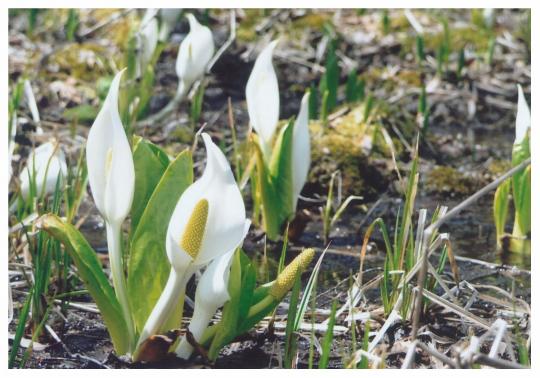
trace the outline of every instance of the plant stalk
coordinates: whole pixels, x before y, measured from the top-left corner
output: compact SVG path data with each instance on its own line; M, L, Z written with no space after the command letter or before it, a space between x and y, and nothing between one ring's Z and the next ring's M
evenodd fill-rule
M121 223L114 223L106 222L107 240L111 272L114 289L119 302L122 308L122 312L125 320L128 332L129 346L129 350L132 350L135 336L134 335L134 327L130 309L123 266L123 258L121 240Z

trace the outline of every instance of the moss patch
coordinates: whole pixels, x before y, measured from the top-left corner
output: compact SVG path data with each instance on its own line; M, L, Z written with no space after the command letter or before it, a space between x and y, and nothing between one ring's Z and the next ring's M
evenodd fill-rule
M437 166L428 173L426 181L426 190L433 193L456 195L466 195L471 194L480 189L481 184L473 177L463 173L452 167L448 166Z
M311 121L310 128L312 139L312 161L309 181L317 186L323 192L327 189L332 173L337 170L341 171L344 194L361 194L367 198L375 195L386 188L388 181L387 172L381 172L370 163L369 156L377 145L377 141L382 138L374 138L375 125L363 122L363 105L360 105L342 117L335 120L325 129L320 121Z

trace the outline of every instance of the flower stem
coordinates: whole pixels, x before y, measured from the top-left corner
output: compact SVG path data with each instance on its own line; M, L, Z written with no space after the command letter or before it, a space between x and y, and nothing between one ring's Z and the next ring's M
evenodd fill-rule
M121 240L121 224L106 222L107 239L109 258L113 284L117 298L120 304L127 327L128 332L129 348L131 351L134 341L134 331L133 320L131 315L127 293L125 277L123 267L123 260Z
M197 342L200 342L203 335L208 326L209 323L217 308L213 309L204 308L201 306L197 306L196 302L192 319L188 328ZM175 352L177 356L184 359L188 359L191 355L193 351L193 347L188 341L186 336L183 337Z
M169 277L165 287L158 301L151 312L139 337L136 350L138 349L145 340L151 336L157 333L167 320L177 303L186 284L186 280L184 280L185 272L177 272L172 268Z

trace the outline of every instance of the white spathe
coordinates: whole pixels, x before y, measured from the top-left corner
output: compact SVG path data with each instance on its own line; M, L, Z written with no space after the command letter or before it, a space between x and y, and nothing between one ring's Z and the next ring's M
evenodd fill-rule
M67 175L67 167L64 153L56 143L48 142L41 145L31 152L27 160L26 166L20 174L21 188L21 194L24 199L28 199L31 183L31 179L35 171L35 183L37 192L36 195L39 196L42 194L52 194L55 190L59 175L63 181Z
M514 144L518 144L522 142L526 135L528 130L531 126L531 119L530 110L524 95L522 87L518 83L518 99L516 121L516 135Z
M208 27L201 25L192 14L186 14L190 27L190 31L180 45L176 63L176 72L180 80L179 87L179 91L187 92L193 83L199 79L205 74L206 68L214 53L215 47L211 31Z
M146 13L141 22L141 28L139 32L139 59L138 76L141 76L152 58L158 42L158 22L155 16L157 14L157 10L149 9Z
M222 307L230 298L228 287L231 265L233 256L247 234L251 224L250 220L246 220L244 226L244 231L242 239L236 247L230 251L218 257L211 262L202 275L198 283L195 296L195 305L193 315L190 324L188 328L197 342L201 339L210 321L216 312L218 308ZM184 336L176 350L177 356L185 359L189 358L193 350L192 346Z
M118 109L118 96L120 80L124 71L120 71L113 79L106 99L90 130L87 141L86 152L89 182L96 206L107 222L121 223L130 211L134 192L135 178L133 158L129 143L121 121Z
M149 337L158 332L167 319L178 300L184 293L186 283L194 272L211 261L237 248L244 239L246 230L246 218L244 202L230 166L223 153L213 142L208 134L203 133L202 137L206 146L207 160L205 169L201 177L187 188L182 194L176 206L170 219L166 237L166 252L171 265L171 271L166 285L144 326L138 341L138 347ZM205 224L202 232L200 245L194 258L183 249L181 241L186 231L186 226L194 211L196 205L205 199L208 205ZM187 235L192 238L197 238L197 235Z
M170 33L174 28L179 16L182 11L182 8L164 8L159 10L159 14L161 21L159 33L159 38L161 41L165 41Z
M228 161L221 150L213 142L211 138L207 133L203 133L202 137L204 141L207 154L207 161L203 175L183 192L176 206L170 221L167 233L166 247L169 260L175 269L181 270L190 264L203 265L222 254L236 247L243 238L243 231L246 218L244 202ZM184 234L187 222L190 218L196 204L204 199L208 201L208 214L204 234L197 257L193 260L189 254L181 248L180 243L181 239Z
M272 62L273 51L279 40L275 40L263 49L257 58L247 83L246 90L246 99L251 126L255 129L260 138L261 147L264 154L268 157L271 150L271 143L276 130L279 117L279 110L280 104L278 83L275 71Z
M307 179L311 160L310 138L309 129L309 120L308 111L309 93L306 93L302 98L300 110L294 125L293 135L292 158L293 200L293 209L296 209L299 196Z
M114 77L106 98L89 132L86 147L86 154L89 182L95 203L106 224L109 259L114 289L121 306L125 322L127 326L130 345L134 342L134 328L130 310L123 265L121 227L123 222L130 210L134 194L135 180L134 164L129 142L121 121L118 108L118 102L120 82L124 69Z

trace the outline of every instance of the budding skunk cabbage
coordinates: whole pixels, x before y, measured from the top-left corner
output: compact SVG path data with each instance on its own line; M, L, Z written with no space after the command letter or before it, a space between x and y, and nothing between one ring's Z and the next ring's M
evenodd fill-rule
M221 320L216 324L209 326L198 343L208 350L208 357L211 361L216 359L220 350L237 337L248 331L266 316L272 313L291 289L297 279L307 268L313 259L315 251L310 248L303 251L287 266L283 270L274 281L256 287L256 273L255 268L251 261L242 250L237 249L232 259L231 270L229 275L228 290L229 298L222 310Z
M290 121L278 131L279 107L279 94L277 80L272 63L272 53L278 41L272 41L260 54L255 63L246 88L246 97L251 124L257 133L253 138L253 144L257 155L256 178L253 186L254 190L255 206L260 206L262 210L263 226L269 238L273 240L278 238L284 223L294 217L299 196L308 176L310 161L310 138L308 124L308 110L309 94L304 95L296 121Z
M203 267L214 259L236 249L242 242L245 236L246 218L243 199L230 167L223 153L212 141L208 134L202 133L207 153L207 162L203 175L185 190L178 202L170 220L166 238L166 249L171 268L168 282L142 330L137 344L141 345L149 337L157 333L168 319L179 298L183 296L186 283L197 269Z
M41 145L31 152L28 157L26 166L20 174L21 188L21 195L24 200L28 199L32 186L35 185L35 195L39 197L45 195L54 193L58 179L63 180L67 177L67 168L64 154L56 143L48 142Z
M183 97L189 90L192 85L204 75L208 64L214 54L215 47L211 31L208 27L201 25L192 14L186 14L190 27L190 31L180 45L176 63L176 72L179 79L179 83L177 92L177 96Z
M510 181L509 179L499 186L495 194L494 203L494 213L497 235L497 240L499 247L503 247L505 238L509 242L505 248L512 252L525 253L530 253L531 213L531 165L528 165L524 170L515 174ZM520 85L518 85L518 100L515 131L516 135L512 151L512 166L516 166L531 156L530 151L530 133L531 121L529 108ZM515 212L513 230L511 235L505 235L505 227L508 211L508 198L511 193L512 195Z
M114 78L104 103L89 132L86 148L86 154L89 182L94 200L97 208L105 220L107 233L107 239L111 271L115 292L123 311L129 335L129 339L133 342L134 332L127 294L123 263L121 226L131 207L134 193L135 181L134 164L129 142L123 127L118 110L118 95L121 77L124 71L120 71Z
M161 21L159 31L159 41L166 41L170 32L173 30L174 26L177 21L179 16L183 9L171 8L164 8L159 10L159 17Z
M157 10L149 9L146 12L142 20L138 35L138 50L137 73L137 77L141 77L146 69L147 66L151 61L158 43L158 22L155 16L157 14Z

